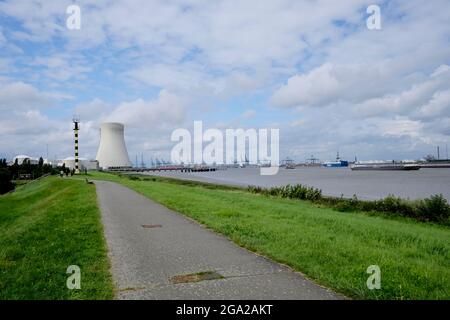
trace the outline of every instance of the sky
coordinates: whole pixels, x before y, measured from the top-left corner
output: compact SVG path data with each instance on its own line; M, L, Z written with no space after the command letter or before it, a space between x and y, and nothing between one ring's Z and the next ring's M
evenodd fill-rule
M280 130L280 157L303 161L312 155L323 160L334 159L337 151L346 160L393 159L418 159L428 154L436 154L437 145L441 147L441 157L445 157L446 145L450 143L450 4L448 0L369 1L361 0L261 0L257 1L223 0L130 0L124 1L0 0L0 157L11 158L18 154L49 157L64 158L73 155L72 116L77 113L81 121L80 157L95 158L99 142L99 127L102 122L115 121L125 123L125 137L131 161L142 154L146 163L151 158L170 159L170 151L176 143L169 139L176 128L192 129L194 120L203 121L204 129L275 128ZM367 7L374 4L381 8L381 30L367 29ZM81 8L81 29L67 29L67 7L74 4Z

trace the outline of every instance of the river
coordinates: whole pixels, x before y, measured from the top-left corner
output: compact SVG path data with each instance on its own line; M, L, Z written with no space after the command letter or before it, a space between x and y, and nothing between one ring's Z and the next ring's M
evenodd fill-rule
M234 168L212 172L183 173L179 172L157 172L149 174L155 175L222 184L241 186L253 185L264 187L278 186L297 183L322 189L323 195L351 197L356 194L358 198L370 200L382 198L390 194L405 198L415 199L428 197L435 194L442 194L450 202L450 169L446 168L421 169L416 171L352 171L348 168L303 167L305 168L288 169L280 168L278 174L273 176L261 176L258 168Z

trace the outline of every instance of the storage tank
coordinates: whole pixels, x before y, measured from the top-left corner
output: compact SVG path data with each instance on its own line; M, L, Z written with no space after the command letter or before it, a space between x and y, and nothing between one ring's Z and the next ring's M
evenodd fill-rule
M132 165L127 152L124 137L124 125L120 123L108 122L101 125L100 138L100 143L96 158L99 163L99 167L103 169L114 168L122 168L131 167Z

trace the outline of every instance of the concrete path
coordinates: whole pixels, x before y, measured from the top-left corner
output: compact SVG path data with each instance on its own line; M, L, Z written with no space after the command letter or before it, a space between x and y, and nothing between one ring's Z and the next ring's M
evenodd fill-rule
M95 181L112 265L112 270L119 299L275 299L338 299L342 297L313 283L286 267L259 256L237 246L227 239L123 186L112 182ZM221 279L174 284L171 277L209 271L214 271L225 277ZM160 225L160 227L144 228L143 225Z

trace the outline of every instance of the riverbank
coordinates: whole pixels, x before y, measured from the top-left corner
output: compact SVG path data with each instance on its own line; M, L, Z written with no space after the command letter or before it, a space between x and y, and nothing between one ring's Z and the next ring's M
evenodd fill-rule
M172 177L173 178L246 187L250 185L266 188L281 186L299 184L320 189L324 195L328 196L352 198L355 194L359 199L368 200L378 200L391 194L406 199L421 199L437 194L442 194L450 203L450 169L441 168L437 169L424 168L417 171L353 171L348 168L334 168L312 167L291 169L280 168L278 174L273 176L261 176L258 168L235 168L213 172L191 173L169 172L153 172L149 175Z
M316 205L308 201L268 197L227 186L198 184L185 181L173 181L143 176L129 178L103 173L91 173L91 178L110 180L120 183L160 203L173 210L180 212L217 232L223 234L239 245L277 261L286 264L315 281L350 297L360 299L450 299L450 231L448 227L412 221L408 219L387 219L383 217L374 217L362 212L342 212ZM372 265L378 265L381 270L381 290L369 290L366 283L368 277L367 268Z

